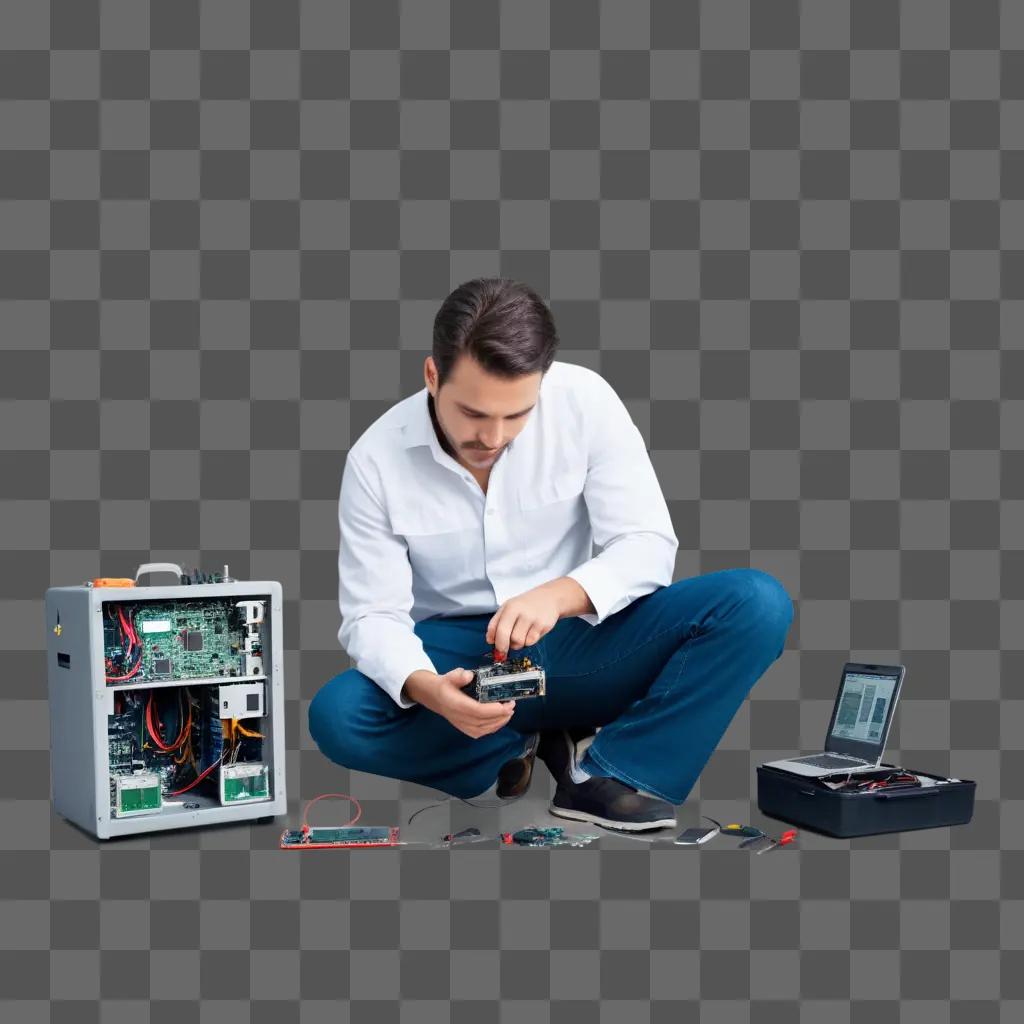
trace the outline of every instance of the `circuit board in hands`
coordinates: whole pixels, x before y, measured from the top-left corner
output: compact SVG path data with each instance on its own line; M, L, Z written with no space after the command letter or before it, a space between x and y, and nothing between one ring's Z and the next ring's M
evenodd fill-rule
M546 689L546 676L543 668L533 663L530 658L525 657L509 658L482 666L475 671L474 679L465 689L466 694L483 703L521 699L545 695Z

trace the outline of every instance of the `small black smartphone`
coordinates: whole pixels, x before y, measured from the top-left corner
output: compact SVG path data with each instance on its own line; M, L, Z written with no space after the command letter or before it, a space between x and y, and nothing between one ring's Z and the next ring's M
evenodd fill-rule
M692 827L686 829L679 834L673 842L677 845L699 845L708 841L720 832L718 827Z

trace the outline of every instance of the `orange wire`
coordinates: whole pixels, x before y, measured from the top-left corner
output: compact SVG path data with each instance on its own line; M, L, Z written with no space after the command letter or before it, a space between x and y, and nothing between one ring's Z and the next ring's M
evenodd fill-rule
M327 798L336 798L348 800L356 806L356 813L346 825L337 827L347 827L353 825L358 820L361 815L362 808L358 800L348 794L336 793L325 793L311 799L306 805L303 812L302 831L308 834L310 827L308 824L308 813L313 804L320 800Z

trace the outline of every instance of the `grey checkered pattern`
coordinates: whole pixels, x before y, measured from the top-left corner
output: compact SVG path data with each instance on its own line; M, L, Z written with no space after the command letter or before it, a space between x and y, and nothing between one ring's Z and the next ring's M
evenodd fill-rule
M0 896L0 1018L18 1024L212 1022L776 1022L984 1024L1021 1020L1024 996L1024 8L1018 0L556 0L253 0L0 0L0 681ZM909 669L889 754L906 765L978 780L972 825L841 842L802 832L798 847L752 858L723 841L696 853L608 838L590 849L281 853L278 823L97 844L50 814L42 591L163 558L285 585L291 820L314 793L342 789L361 796L369 823L400 823L434 797L426 789L341 771L321 758L306 733L306 706L320 684L349 664L336 645L336 497L346 448L391 404L420 387L434 312L451 287L471 277L498 273L527 281L550 301L563 340L559 358L595 367L618 389L647 440L681 540L676 578L746 564L777 574L798 606L788 645L740 711L679 816L757 821L753 766L770 757L819 747L840 665L846 658L904 661ZM540 768L531 798L499 814L446 804L417 816L410 837L542 820L548 777Z

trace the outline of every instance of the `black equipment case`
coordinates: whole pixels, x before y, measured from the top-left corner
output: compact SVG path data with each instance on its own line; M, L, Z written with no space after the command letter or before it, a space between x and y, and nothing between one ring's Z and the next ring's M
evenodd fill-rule
M960 780L918 787L860 792L832 790L817 779L786 772L776 767L761 765L757 767L758 807L765 815L827 835L844 838L969 823L973 814L975 785L974 780ZM904 768L917 776L943 780L943 776Z

